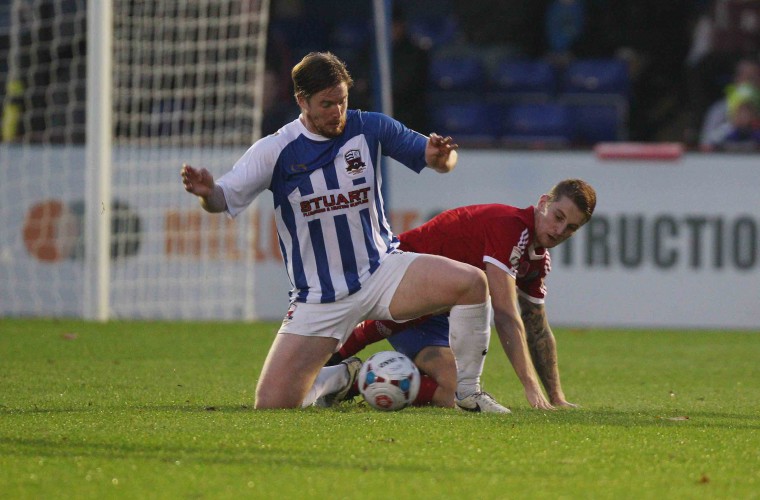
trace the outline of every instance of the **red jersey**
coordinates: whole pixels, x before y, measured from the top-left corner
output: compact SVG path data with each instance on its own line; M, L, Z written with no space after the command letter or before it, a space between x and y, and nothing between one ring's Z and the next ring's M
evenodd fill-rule
M399 235L400 249L413 252L444 256L460 262L469 264L484 270L487 262L497 266L516 279L517 288L533 302L543 303L546 293L544 281L551 268L548 249L535 247L534 207L520 208L499 204L484 204L467 206L445 211L424 224Z

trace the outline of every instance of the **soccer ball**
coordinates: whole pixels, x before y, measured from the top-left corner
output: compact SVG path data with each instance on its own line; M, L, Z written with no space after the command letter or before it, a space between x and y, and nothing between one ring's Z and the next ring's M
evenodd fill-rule
M381 351L370 356L363 364L358 377L358 384L360 392L369 405L376 409L384 411L398 411L408 406L416 399L420 386L421 376L418 369L409 357L395 351Z

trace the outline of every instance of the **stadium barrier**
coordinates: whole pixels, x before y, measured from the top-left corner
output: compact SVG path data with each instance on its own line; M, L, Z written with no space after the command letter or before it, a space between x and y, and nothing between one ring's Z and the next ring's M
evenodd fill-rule
M686 154L677 160L607 160L588 152L523 152L462 150L456 171L442 176L428 170L419 176L390 161L386 178L392 226L397 233L418 225L445 208L478 203L504 203L527 207L560 179L580 176L596 187L599 200L594 218L566 243L552 251L552 271L548 280L547 310L554 325L581 327L668 327L760 329L759 287L760 173L757 156ZM268 192L237 221L204 213L193 199L182 191L178 164L157 165L158 174L141 189L119 190L120 154L114 156L113 210L111 256L113 285L110 291L111 318L220 319L280 319L286 310L289 282L282 266ZM23 161L16 159L12 148L5 152L3 169L7 179L42 179L12 193L0 186L6 205L0 250L0 315L82 316L83 265L84 148L67 147L68 160L51 170L47 152L25 150ZM226 150L178 150L170 156L195 158L218 175L226 171L242 151ZM132 162L144 154L146 159L166 156L155 151L131 149L128 156ZM241 281L253 282L253 293L245 293ZM117 285L121 276L130 276L126 286Z

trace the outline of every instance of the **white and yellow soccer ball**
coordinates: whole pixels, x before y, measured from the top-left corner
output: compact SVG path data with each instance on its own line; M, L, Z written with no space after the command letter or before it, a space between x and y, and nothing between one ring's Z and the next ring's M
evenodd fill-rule
M376 409L383 411L397 411L409 406L416 398L419 390L421 378L419 370L409 357L396 351L381 351L370 356L363 364L358 377L358 384L360 392L369 405Z

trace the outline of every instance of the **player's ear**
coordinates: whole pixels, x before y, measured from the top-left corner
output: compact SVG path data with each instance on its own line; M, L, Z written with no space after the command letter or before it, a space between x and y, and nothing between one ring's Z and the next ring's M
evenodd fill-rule
M307 104L307 99L302 95L296 95L295 97L298 105L300 109L305 109Z
M537 208L540 212L541 211L545 210L549 203L549 196L548 194L544 194L542 195L541 195L537 204Z

